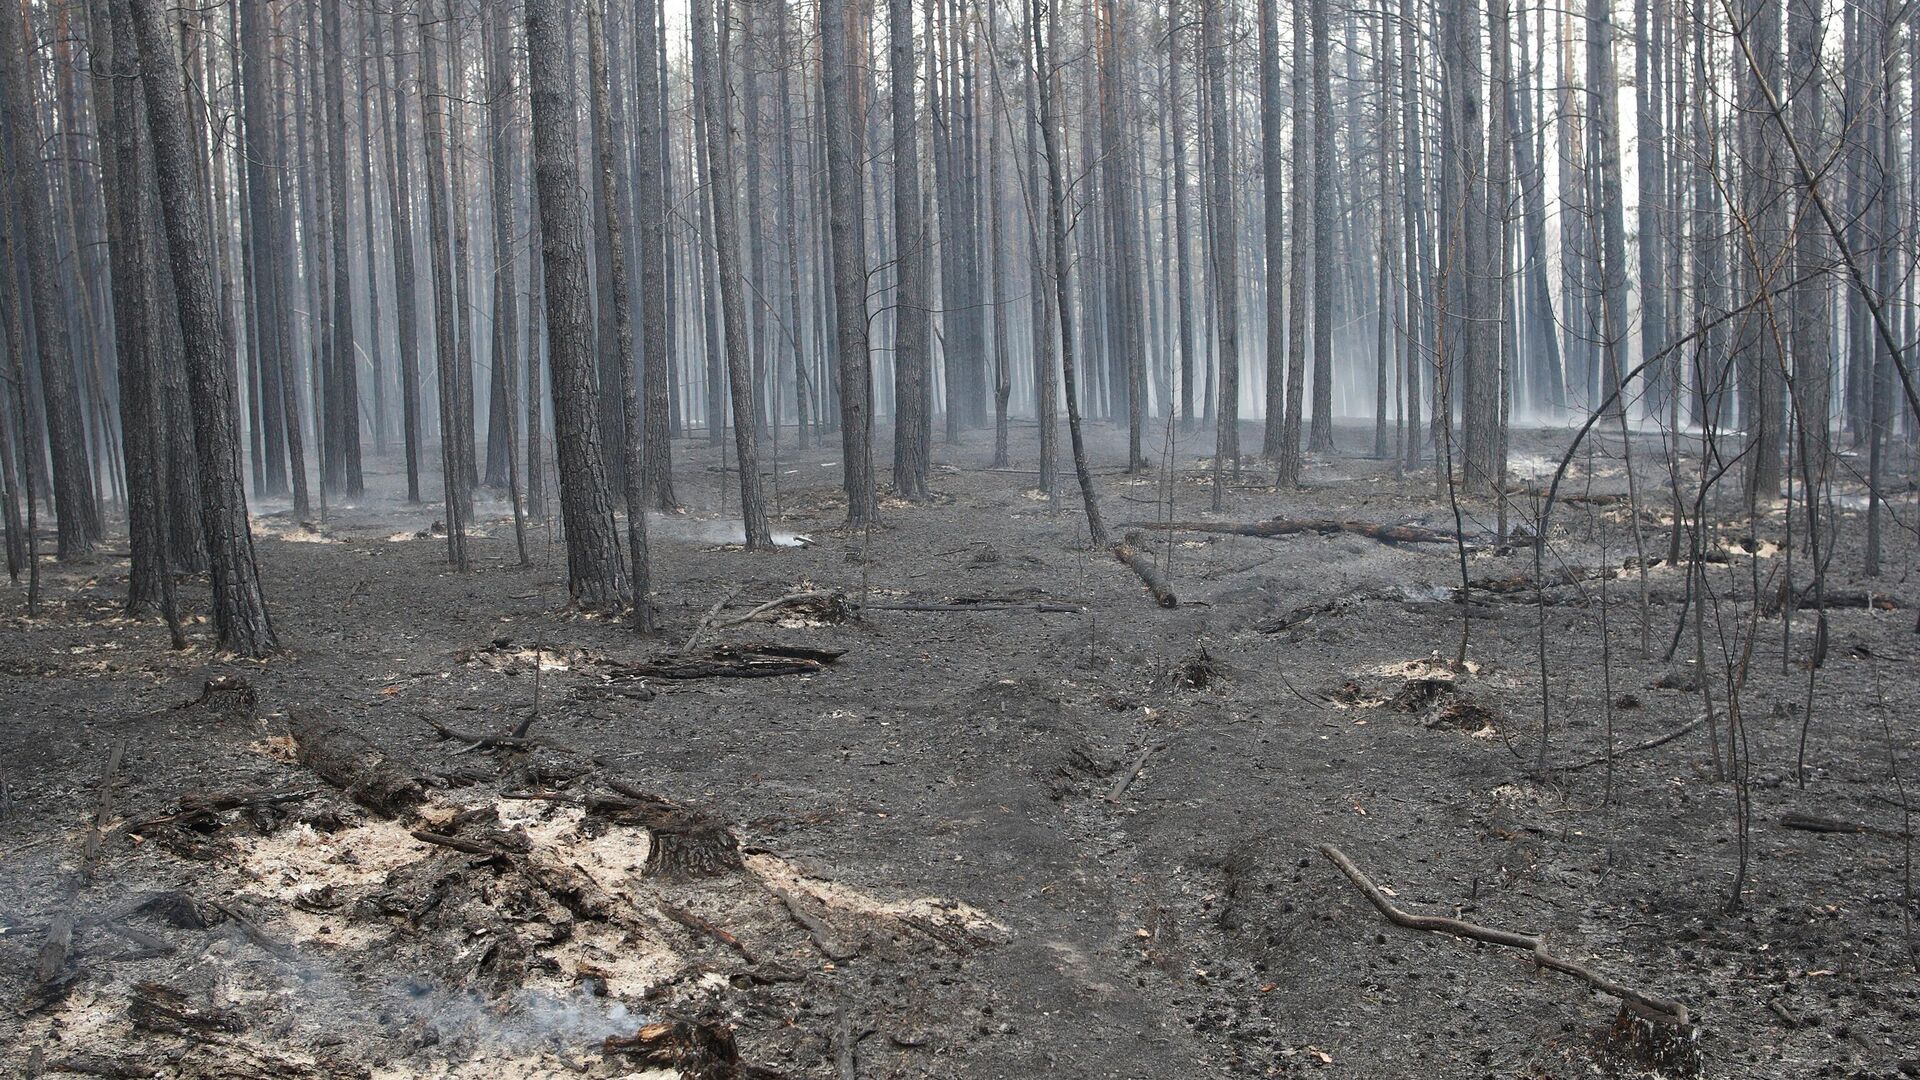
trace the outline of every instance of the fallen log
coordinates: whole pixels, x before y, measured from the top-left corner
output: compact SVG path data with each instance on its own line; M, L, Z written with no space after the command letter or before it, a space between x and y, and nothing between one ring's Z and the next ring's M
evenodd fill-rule
M920 602L870 602L859 606L861 610L870 610L918 613L951 613L1025 611L1040 613L1080 613L1085 611L1084 605L1059 602L1036 601L1032 602L956 602L942 603Z
M225 792L189 792L181 795L173 812L141 820L131 826L129 831L137 833L156 826L171 824L187 827L199 827L217 824L218 815L232 810L265 811L310 797L316 789L278 791L239 789Z
M459 753L477 749L528 749L542 744L539 740L517 735L498 736L465 731L451 727L429 717L421 717L441 738L467 744Z
M1912 832L1887 829L1862 823L1822 818L1790 811L1781 818L1781 825L1788 829L1825 834L1843 834L1870 835L1893 839L1908 839L1914 836Z
M1767 598L1762 605L1762 613L1770 618L1779 615L1789 601L1796 611L1818 609L1830 610L1845 609L1888 611L1903 610L1902 605L1895 597L1882 593L1863 591L1828 592L1823 596L1816 596L1815 591L1811 587L1793 591L1790 597L1784 588Z
M722 1022L668 1020L642 1026L631 1036L612 1036L604 1040L603 1052L607 1057L622 1056L635 1059L644 1064L672 1070L687 1080L777 1080L785 1075L776 1070L751 1064L741 1059L732 1028Z
M1143 582L1160 607L1171 609L1180 606L1177 597L1170 586L1160 574L1152 559L1144 553L1131 542L1122 542L1113 545L1111 550L1116 559L1129 567Z
M683 654L691 653L696 643L721 610L741 591L742 586L735 586L724 592L707 611L678 651Z
M1294 535L1348 533L1390 544L1417 543L1457 543L1457 535L1413 525L1400 525L1333 519L1295 519L1275 518L1263 522L1239 523L1192 521L1161 523L1135 523L1138 527L1188 532L1201 532L1263 538L1276 538Z
M297 746L299 760L358 804L383 817L398 817L426 800L427 794L414 772L397 764L365 737L306 709L291 711L287 727Z
M1142 748L1127 770L1117 778L1105 798L1110 802L1119 802L1126 792L1143 771L1151 754L1165 747L1166 743L1156 743L1149 741Z
M612 673L615 678L651 677L681 680L708 678L749 678L818 673L839 659L846 651L766 644L716 647L699 656L676 653L663 654L618 668Z
M794 608L804 609L802 613L829 622L842 622L855 611L844 594L836 591L808 590L791 593L760 604L740 615L714 621L711 627L718 629L744 624L764 616Z
M1571 975L1596 990L1617 998L1648 1019L1681 1027L1688 1026L1690 1015L1685 1005L1623 985L1581 964L1552 955L1542 937L1493 928L1448 917L1412 914L1399 909L1339 848L1323 843L1318 850L1339 868L1389 922L1405 928L1442 933L1491 944L1520 949L1530 953L1536 965Z
M59 998L78 974L68 967L75 921L70 914L63 914L54 919L47 930L45 939L37 954L32 982L27 997L29 1010Z
M243 1030L246 1025L236 1012L211 1005L195 1005L185 993L148 979L135 984L129 998L128 1017L136 1029L202 1041Z
M1284 614L1256 623L1254 628L1258 633L1279 633L1304 624L1321 615L1335 615L1345 613L1371 597L1355 595L1302 605L1294 608Z

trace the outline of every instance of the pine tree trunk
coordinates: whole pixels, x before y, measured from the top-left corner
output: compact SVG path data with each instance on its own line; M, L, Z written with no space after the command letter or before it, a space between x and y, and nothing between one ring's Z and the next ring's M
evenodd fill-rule
M670 349L666 221L665 134L659 53L659 0L646 0L636 6L637 105L638 133L636 184L639 194L637 212L638 221L645 444L642 460L645 483L656 509L671 511L677 506L672 477L670 386Z
M922 215L919 173L919 138L914 95L913 0L889 0L893 158L893 214L896 251L897 287L894 347L895 397L893 478L897 495L918 501L927 498L927 442L931 436L928 409L929 370L925 224Z
M567 32L560 0L525 0L525 17L532 109L533 155L545 278L543 283L563 521L567 540L570 596L583 608L607 610L621 606L626 594L610 495L603 462L593 382L593 345L588 293L586 218L580 192L578 155L572 120L576 106L565 41Z
M846 0L821 0L823 95L827 141L827 177L829 188L829 227L833 265L844 479L850 525L865 525L875 511L870 456L870 387L865 296L867 273L862 223L864 219L858 118L865 113L857 85L850 84L853 12Z
M46 431L53 465L53 497L57 520L57 558L67 562L90 554L98 529L89 526L94 516L94 494L79 396L74 381L75 363L55 259L52 206L43 154L42 128L35 103L33 57L23 23L23 10L18 4L0 3L0 79L9 145L12 210L25 259ZM28 458L39 456L35 446Z
M140 53L149 124L171 257L171 267L195 405L194 439L200 474L200 521L209 547L215 625L221 649L248 658L265 657L278 649L258 577L240 466L232 370L223 342L212 276L213 244L195 196L199 171L194 160L176 44L158 0L132 0L133 20Z
M714 178L712 208L713 246L719 281L719 303L725 337L727 383L731 404L745 543L750 550L772 546L759 469L755 416L756 410L747 322L745 288L733 191L736 179L729 115L726 61L717 44L710 0L697 0L693 14L695 51L705 56L704 77L695 91L704 99L708 119L704 155L707 176ZM846 468L851 476L855 466L850 454ZM865 283L864 273L856 278L857 288ZM859 326L864 336L864 316Z
M1239 419L1239 324L1237 237L1232 184L1233 166L1227 98L1227 44L1223 28L1223 0L1201 0L1203 47L1206 59L1212 149L1212 200L1209 204L1219 353L1214 508L1221 509L1220 469L1226 467L1236 481L1240 475Z
M1313 104L1313 221L1314 245L1312 409L1308 435L1309 451L1330 454L1333 450L1332 405L1333 288L1335 208L1335 176L1333 152L1333 118L1330 78L1330 30L1327 19L1327 0L1310 0L1307 8L1312 36Z
M463 356L457 346L453 259L457 257L450 241L446 111L450 105L442 85L442 70L435 25L450 29L451 19L441 22L430 4L422 8L419 26L427 171L430 259L433 285L444 506L449 562L463 573L469 567L465 531L469 498L461 444L464 437L459 408L463 388L458 370Z
M405 20L397 6L391 17L392 43L389 53L391 96L383 83L381 97L382 109L391 131L391 151L387 178L391 207L391 246L394 268L403 439L408 502L421 502L419 473L421 405L419 399L419 339L417 275L413 219L412 166L413 154L405 73Z
M602 296L612 297L613 342L602 344L614 354L615 379L623 407L620 411L623 467L620 471L627 510L634 625L641 633L651 633L653 626L649 597L650 562L646 524L647 494L643 461L642 417L632 361L634 344L630 310L617 170L608 97L609 79L598 2L590 2L587 9L590 93L596 180L604 207L609 278ZM742 429L751 431L752 424L741 424Z

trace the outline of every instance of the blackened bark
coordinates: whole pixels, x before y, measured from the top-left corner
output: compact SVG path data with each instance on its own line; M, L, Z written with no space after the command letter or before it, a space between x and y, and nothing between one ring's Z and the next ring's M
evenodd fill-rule
M637 106L638 134L636 181L638 190L637 221L638 225L645 445L641 463L655 508L670 511L677 505L672 479L670 427L670 360L666 221L665 134L659 53L661 12L658 0L645 0L636 7Z
M576 101L567 63L566 28L560 0L526 0L525 13L532 110L533 155L540 224L546 318L562 509L568 548L570 594L583 608L618 608L626 593L595 408L591 315L589 311L585 216L579 184L578 152L572 136Z
M42 130L35 102L32 56L20 5L0 3L0 99L11 138L9 170L13 213L25 259L47 436L53 465L52 484L57 523L57 557L63 561L86 557L98 535L92 482L79 396L74 383L74 360L55 258L52 207L42 149Z
M388 52L391 95L383 84L381 101L391 133L391 151L387 179L392 210L391 219L403 438L408 502L421 502L419 474L420 440L417 286L413 216L412 165L413 144L410 133L404 43L406 22L397 5L391 17L392 42Z
M364 492L361 466L357 364L353 314L348 209L349 198L344 90L344 68L340 8L347 0L323 0L327 147L329 232L332 246L332 351L327 363L328 418L326 428L333 450L328 456L330 477L337 492L355 498Z
M1284 488L1298 482L1298 454L1288 455L1284 442L1287 332L1280 273L1285 253L1284 158L1282 151L1282 116L1276 0L1259 0L1260 77L1260 119L1264 190L1263 234L1266 275L1265 334L1265 367L1266 373L1264 455L1281 463L1279 485ZM1292 476L1287 468L1291 458Z
M607 252L608 283L602 297L612 296L613 342L603 344L603 353L610 347L615 357L615 378L621 401L622 468L620 472L627 512L634 627L644 634L654 629L649 601L650 565L646 528L647 496L643 463L642 419L632 361L634 343L622 231L623 222L610 116L607 63L597 0L590 0L587 12L590 91L595 163L594 172L602 200L607 234L601 238ZM751 432L751 423L740 426Z
M848 523L856 526L867 523L875 510L870 457L870 365L868 353L867 271L862 224L864 220L859 116L864 112L858 83L850 79L853 8L846 0L822 0L823 98L826 122L830 233L833 266L843 457L843 478L848 500Z
M925 233L919 180L919 140L914 93L916 67L913 46L913 0L889 0L893 145L893 211L897 282L894 349L895 422L893 475L896 492L903 498L918 500L928 497L926 444L930 438L928 325Z
M1201 0L1203 47L1206 57L1206 78L1212 146L1212 200L1209 206L1212 227L1213 285L1217 309L1218 359L1218 393L1214 501L1215 509L1221 508L1222 491L1217 479L1222 468L1229 468L1235 480L1240 476L1238 327L1239 319L1237 246L1239 242L1232 193L1232 142L1227 100L1227 46L1223 25L1223 0Z
M422 95L425 118L430 259L433 279L443 487L449 562L461 572L469 568L465 531L468 496L465 463L461 448L465 433L460 414L462 356L455 339L464 337L465 326L456 331L452 251L450 237L446 127L448 102L442 88L436 33L430 23L439 22L430 3L421 10Z
M1334 232L1335 222L1335 178L1333 148L1333 117L1330 82L1330 30L1327 17L1327 0L1310 0L1308 12L1312 35L1313 145L1313 225L1314 247L1312 404L1307 446L1315 453L1330 453L1334 448L1332 425L1332 371Z
M213 245L195 193L197 176L175 43L157 0L132 0L135 32L142 61L145 96L183 338L195 405L194 438L200 475L201 521L209 550L215 624L221 649L258 659L279 649L259 582L240 467L232 370L221 336L221 321L212 281Z
M494 267L491 412L489 430L488 473L506 486L512 509L517 550L522 566L529 563L515 433L516 379L520 367L516 243L514 236L511 125L513 94L510 5L496 1L487 7L484 24L489 46L488 91L490 186ZM495 443L499 444L499 461L495 461Z

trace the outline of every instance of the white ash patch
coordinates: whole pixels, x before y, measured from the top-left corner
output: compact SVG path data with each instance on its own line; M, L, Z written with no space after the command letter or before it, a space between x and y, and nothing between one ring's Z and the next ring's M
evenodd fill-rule
M778 856L763 853L746 856L746 869L772 888L808 896L833 911L870 918L900 921L918 921L947 927L990 940L1004 940L1010 935L1007 927L978 909L958 901L929 896L890 900L882 900L849 885L810 876Z

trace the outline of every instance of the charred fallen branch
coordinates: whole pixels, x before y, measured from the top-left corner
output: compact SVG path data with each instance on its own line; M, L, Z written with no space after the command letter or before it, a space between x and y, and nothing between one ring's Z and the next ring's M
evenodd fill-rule
M311 797L316 789L306 789L278 791L247 789L219 792L189 792L180 796L172 812L138 821L129 828L135 834L166 825L198 829L218 827L222 813L241 811L254 818L273 814L279 807Z
M1404 928L1447 934L1485 943L1519 949L1530 953L1536 965L1567 974L1583 981L1591 988L1619 999L1640 1014L1658 1022L1684 1027L1690 1023L1690 1013L1685 1005L1623 985L1581 964L1552 955L1541 937L1488 927L1448 917L1411 914L1398 908L1339 848L1323 843L1318 850L1346 875L1388 921Z
M1654 749L1676 740L1699 728L1707 720L1704 714L1683 725L1666 733L1614 751L1610 754L1603 754L1572 764L1559 767L1559 771L1568 772L1580 771L1617 760L1626 755Z
M1163 523L1137 523L1139 527L1188 532L1198 532L1262 538L1277 538L1296 535L1345 533L1366 537L1387 544L1441 543L1454 544L1459 539L1453 534L1405 524L1400 525L1332 519L1295 519L1275 518L1263 522L1241 523L1190 521Z
M1823 818L1791 811L1782 817L1781 824L1784 828L1821 834L1844 835L1870 835L1884 838L1905 840L1913 837L1913 832L1887 829L1863 823Z
M413 771L400 765L363 736L308 710L293 710L289 716L288 727L298 749L300 761L361 806L383 817L397 817L425 801L427 793Z
M245 1022L232 1010L193 1003L186 994L158 982L149 980L136 983L132 989L128 1007L128 1017L136 1029L201 1041L245 1030Z
M816 673L824 670L845 654L845 650L764 644L718 646L696 655L683 652L662 654L615 669L612 678L625 679L648 677L679 680L710 678L753 678Z
M836 623L852 617L854 608L842 592L823 590L804 590L788 594L757 605L742 614L712 621L711 626L716 629L740 625L768 616L784 616L790 614Z
M1141 579L1159 607L1172 609L1179 606L1178 600L1170 585L1159 572L1151 557L1135 545L1140 542L1138 534L1130 534L1127 541L1114 544L1110 549L1116 559L1129 567Z
M757 958L737 936L706 919L686 909L663 900L656 905L663 915L676 923L716 941L735 951L747 964L757 964Z

